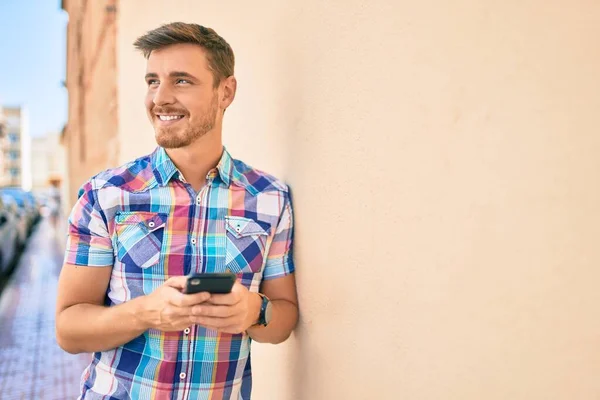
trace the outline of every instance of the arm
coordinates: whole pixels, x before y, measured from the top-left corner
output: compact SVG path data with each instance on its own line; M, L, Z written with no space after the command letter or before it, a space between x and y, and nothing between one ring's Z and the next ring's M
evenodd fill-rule
M265 327L256 324L259 316L262 299L256 294L252 294L255 300L254 307L250 313L252 318L250 321L251 324L247 331L251 338L257 342L277 344L287 340L297 323L298 319L298 304L296 291L295 276L292 274L285 277L264 281L261 288L261 292L271 300L272 306L272 319L269 324Z
M97 201L93 181L88 181L80 189L77 201L69 217L69 234L66 248L65 261L59 278L56 314L56 335L58 344L66 351L72 353L101 351L113 348L130 340L143 332L144 328L135 316L135 302L130 302L117 307L110 308L104 307L104 300L110 280L113 261L113 250L105 216Z
M58 344L66 351L70 353L93 352L110 350L129 342L151 328L163 331L180 331L192 325L191 316L191 306L208 300L210 296L207 292L187 296L180 292L185 287L186 276L175 277L168 280L152 294L136 298L114 307L107 307L103 305L112 267L83 267L67 264L63 268L59 279L56 322L56 333Z
M140 298L125 303L115 307L104 307L104 298L109 283L112 267L82 267L70 264L65 264L61 272L58 285L57 311L56 318L56 337L61 348L70 353L90 352L103 351L117 347L140 335L148 328L139 318L135 309L139 308Z

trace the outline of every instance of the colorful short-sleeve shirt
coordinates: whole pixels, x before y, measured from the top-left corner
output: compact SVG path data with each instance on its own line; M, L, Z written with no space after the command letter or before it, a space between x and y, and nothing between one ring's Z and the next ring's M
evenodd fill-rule
M169 278L197 272L233 272L250 291L258 291L261 281L285 276L294 272L292 249L293 218L289 190L284 183L231 157L225 148L217 167L209 172L206 185L198 193L186 182L163 148L159 147L152 154L140 158L122 167L102 172L83 185L70 216L65 262L79 266L96 267L112 266L112 273L105 300L106 306L113 306L152 292ZM226 334L195 325L181 332L162 332L152 329L115 350L96 353L82 377L82 399L249 399L251 390L250 339L247 334Z

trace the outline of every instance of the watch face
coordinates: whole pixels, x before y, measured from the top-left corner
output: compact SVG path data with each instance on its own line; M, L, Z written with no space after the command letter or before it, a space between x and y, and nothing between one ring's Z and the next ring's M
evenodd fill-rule
M269 301L267 304L265 311L265 323L268 324L270 323L272 315L272 303Z

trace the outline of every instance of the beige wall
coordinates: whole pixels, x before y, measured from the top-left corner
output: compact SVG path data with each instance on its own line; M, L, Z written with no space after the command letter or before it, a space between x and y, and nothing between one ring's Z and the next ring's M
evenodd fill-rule
M297 222L296 259L302 318L295 335L283 346L254 345L255 399L426 399L467 400L600 399L600 278L598 240L600 234L599 135L600 81L600 3L589 1L362 1L236 1L202 6L196 1L178 1L175 7L155 0L120 2L118 56L121 162L153 149L153 134L143 112L143 60L130 46L137 36L161 23L180 19L213 27L231 43L237 56L238 97L226 117L225 140L233 155L281 177L293 187Z
M67 78L66 82L69 95L69 117L63 142L67 150L69 171L68 205L73 206L80 186L92 176L105 169L118 165L117 127L118 121L117 109L116 62L116 17L113 8L118 0L100 0L94 1L64 0L61 7L70 14L67 30Z

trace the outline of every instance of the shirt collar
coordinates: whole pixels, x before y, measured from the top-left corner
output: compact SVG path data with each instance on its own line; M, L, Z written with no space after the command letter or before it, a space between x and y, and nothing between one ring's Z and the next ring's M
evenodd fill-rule
M155 176L159 185L164 186L174 177L183 181L183 177L166 152L165 149L159 146L155 150L152 155L151 160L154 173ZM207 179L216 177L217 173L223 183L228 187L232 181L237 181L239 174L236 170L231 156L225 147L223 147L223 152L220 160L216 167L210 171L207 176Z

